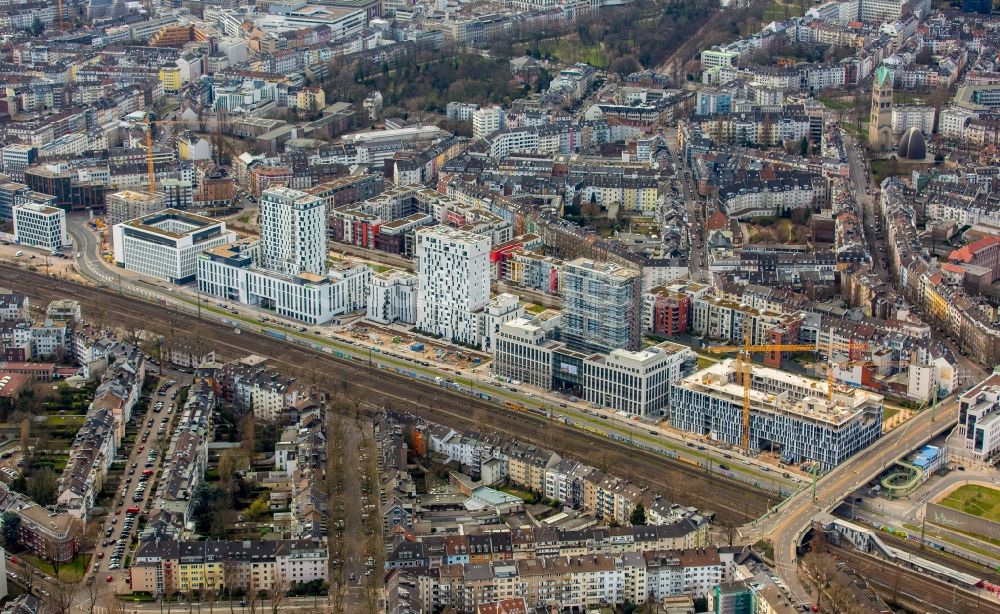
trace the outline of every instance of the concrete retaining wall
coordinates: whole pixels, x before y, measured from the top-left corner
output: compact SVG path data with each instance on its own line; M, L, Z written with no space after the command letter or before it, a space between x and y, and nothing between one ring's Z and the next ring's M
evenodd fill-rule
M928 502L926 506L926 516L927 521L944 527L975 534L993 537L1000 537L1000 523L995 522L934 503Z

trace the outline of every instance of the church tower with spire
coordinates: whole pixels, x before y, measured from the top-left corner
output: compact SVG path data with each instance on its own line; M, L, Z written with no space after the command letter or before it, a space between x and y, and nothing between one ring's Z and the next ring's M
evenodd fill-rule
M880 66L876 71L873 84L872 101L868 137L870 148L878 150L885 150L891 148L893 139L892 122L893 88L893 75L886 66Z

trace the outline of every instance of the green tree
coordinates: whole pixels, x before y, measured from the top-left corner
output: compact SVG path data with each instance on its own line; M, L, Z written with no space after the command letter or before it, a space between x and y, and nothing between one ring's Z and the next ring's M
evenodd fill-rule
M616 73L624 77L632 73L640 71L642 67L633 55L626 55L613 60L609 67L609 72Z
M804 157L808 154L809 141L808 141L807 137L802 137L800 144L800 155Z
M266 495L262 495L253 501L245 513L245 517L249 520L254 521L258 520L268 513L268 505Z
M29 31L34 38L40 36L45 29L45 25L37 16L34 17Z
M14 546L18 541L18 532L21 520L21 516L14 512L6 511L0 518L0 531L3 537L5 545L8 547Z
M647 522L646 512L642 503L638 503L632 511L630 515L630 524L633 526L644 526Z
M30 498L41 506L46 506L56 502L57 481L51 466L44 466L33 472L27 483L27 494Z

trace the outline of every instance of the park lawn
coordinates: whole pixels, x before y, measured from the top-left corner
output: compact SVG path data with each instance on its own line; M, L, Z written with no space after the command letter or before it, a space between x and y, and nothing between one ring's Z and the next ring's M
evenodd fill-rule
M995 522L1000 522L1000 490L984 486L968 484L958 488L940 501L941 505Z
M67 583L77 583L82 581L92 556L91 554L79 554L68 563L60 565L58 577L60 581ZM51 576L55 574L55 570L51 563L34 555L29 554L25 554L21 557L44 573Z
M528 312L532 313L537 314L544 312L547 308L541 305L535 304L527 304L525 308Z
M564 37L559 39L542 41L539 46L542 55L550 55L564 63L584 62L604 69L610 64L610 60L599 44L585 46L577 37Z
M804 12L798 2L791 1L772 0L774 1L767 7L761 19L766 23L773 21L781 21L785 19L801 16Z
M834 110L850 110L855 108L855 102L833 98L821 97L816 98L828 108Z

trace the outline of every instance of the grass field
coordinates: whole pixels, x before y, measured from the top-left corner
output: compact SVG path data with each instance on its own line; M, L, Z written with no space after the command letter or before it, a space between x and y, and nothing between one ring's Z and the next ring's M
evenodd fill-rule
M598 44L588 46L584 45L575 37L568 37L552 40L543 41L540 45L540 49L543 55L549 55L564 63L584 62L605 69L610 63L610 58Z
M772 21L780 21L786 19L803 15L804 12L800 4L791 0L781 1L783 0L774 0L764 12L762 19L766 24Z
M82 415L47 415L47 421L50 426L59 427L63 427L80 428L84 423L86 417Z
M853 100L849 100L837 98L822 97L818 95L817 99L828 108L834 110L851 110L855 108L856 104Z
M941 500L940 504L953 509L995 522L1000 522L1000 490L984 486L969 484L960 487Z
M58 578L62 581L69 583L75 583L80 582L83 578L88 565L91 559L92 554L80 554L75 557L71 561L60 566ZM40 570L49 575L54 575L54 569L51 563L34 555L25 554L21 556L27 561Z

